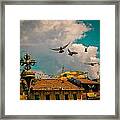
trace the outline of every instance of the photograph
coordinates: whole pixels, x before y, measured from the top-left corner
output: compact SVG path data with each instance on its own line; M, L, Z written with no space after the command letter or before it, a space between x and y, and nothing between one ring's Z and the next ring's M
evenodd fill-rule
M76 20L20 20L20 78L20 100L100 100L100 20L81 20Z
M71 1L73 0L63 1L58 1L4 1L1 3L2 7L1 16L2 29L1 34L1 69L2 67L1 76L1 116L0 117L4 119L77 119L115 119L119 119L119 54L119 12L120 5L117 0L89 1L85 0Z

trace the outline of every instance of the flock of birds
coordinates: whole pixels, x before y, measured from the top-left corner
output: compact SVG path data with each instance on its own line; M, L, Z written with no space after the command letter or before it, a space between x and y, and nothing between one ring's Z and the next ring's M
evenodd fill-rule
M51 48L51 50L58 51L58 53L63 53L65 48L67 48L67 47L70 43L70 42L64 46L61 46L57 48ZM77 54L79 53L75 51L71 51L69 48L68 50L68 55L72 56ZM97 62L90 62L88 63L83 63L85 64L93 66L96 64L100 64ZM85 52L88 52L87 49L88 48L85 48Z

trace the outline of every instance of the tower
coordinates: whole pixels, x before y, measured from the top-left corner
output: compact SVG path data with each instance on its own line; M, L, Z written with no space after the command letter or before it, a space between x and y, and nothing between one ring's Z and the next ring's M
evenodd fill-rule
M30 84L31 80L35 78L35 74L33 71L32 73L31 66L34 66L36 62L35 60L31 59L31 56L30 55L26 53L22 59L21 57L20 64L22 66L24 66L23 71L21 73L21 79L24 79L26 81L28 90L27 93L27 99L29 99L30 91Z

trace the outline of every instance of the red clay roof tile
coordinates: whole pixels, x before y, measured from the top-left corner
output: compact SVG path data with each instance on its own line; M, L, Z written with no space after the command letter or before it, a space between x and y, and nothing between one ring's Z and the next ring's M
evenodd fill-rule
M57 79L48 79L50 80L46 79L42 79L38 81L37 81L35 85L31 86L33 87L33 90L61 90L59 89L64 90L84 90L84 89L77 86L69 82L69 81Z

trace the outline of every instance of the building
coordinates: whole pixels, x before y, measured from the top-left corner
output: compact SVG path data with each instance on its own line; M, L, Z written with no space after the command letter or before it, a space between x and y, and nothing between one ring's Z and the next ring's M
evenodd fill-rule
M84 91L82 95L82 99L92 99L99 100L100 98L100 82L93 81L86 78L78 78L80 79L76 78L78 79L72 78L70 78L67 80L77 86L84 88Z
M82 87L84 88L86 92L90 92L88 91L92 89L94 92L98 92L96 91L100 90L100 83L95 81L90 80L86 78L82 79L82 78L77 79L79 78L75 79L77 78L70 78L67 80L77 86Z
M22 77L20 85L21 85L20 90L20 99L23 100L27 99L28 100L79 100L96 99L100 99L100 83L95 81L89 80L87 77L87 76L80 72L76 72L76 71L62 73L61 75L56 78L44 79L37 79L36 80L35 75L30 69L29 71L25 71ZM26 86L26 85L29 87L28 89Z
M80 78L86 78L87 77L87 73L86 72L78 71L67 71L65 72L59 75L61 76L58 77L62 77L73 78L73 77Z
M24 58L21 58L20 63L21 66L24 66L24 68L22 72L21 71L20 88L20 100L69 100L94 99L100 99L100 84L99 80L93 81L88 79L87 74L86 72L78 71L68 71L64 72L63 68L62 71L63 72L59 75L54 77L50 75L47 75L42 72L37 73L37 72L31 70L31 66L33 66L36 62L35 60L31 59L30 55L25 53Z
M81 99L81 96L84 90L84 88L79 87L75 85L68 81L67 80L67 79L62 80L60 79L41 79L43 80L38 80L35 84L31 85L31 90L30 94L31 98L29 99L42 100L75 100L79 99L77 100Z
M35 79L35 75L33 71L32 73L32 70L25 70L21 73L20 86L20 100L29 99L30 95L29 97L31 84L32 79Z

